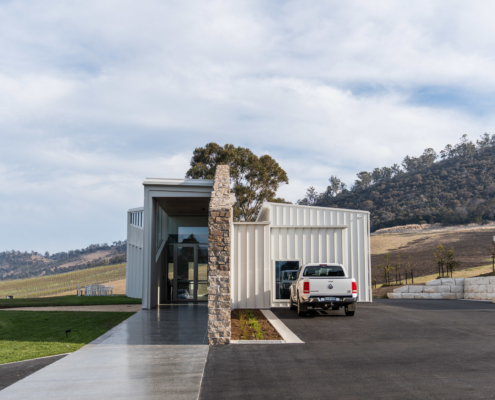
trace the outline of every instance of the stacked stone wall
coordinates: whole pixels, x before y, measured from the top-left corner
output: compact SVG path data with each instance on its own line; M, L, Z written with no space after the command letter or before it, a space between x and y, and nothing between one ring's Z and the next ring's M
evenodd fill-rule
M389 293L388 296L391 299L460 299L464 298L464 278L443 278L427 282L425 285L407 285L394 290L394 293Z
M464 286L464 299L481 300L491 300L495 302L495 277L477 277L475 278L466 278Z
M209 229L208 246L209 259L208 264L208 340L210 345L230 344L231 334L231 296L230 287L232 220L232 208L230 204L230 179L229 166L219 165L216 170L209 208L209 216L208 225Z
M460 299L483 300L490 300L495 302L495 277L476 277L474 278L445 278L433 280L423 285L412 285L404 286L394 290L394 292L387 295L390 299Z

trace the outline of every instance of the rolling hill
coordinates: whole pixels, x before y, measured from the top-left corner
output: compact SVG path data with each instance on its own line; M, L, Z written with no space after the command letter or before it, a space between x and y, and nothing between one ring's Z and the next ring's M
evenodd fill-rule
M118 281L125 280L126 276L126 264L119 264L93 268L49 276L25 279L6 281L0 281L0 299L10 295L14 296L15 299L20 298L51 296L72 291L70 294L76 294L76 290L78 285L82 286L92 284L100 284Z
M441 223L445 226L472 223L482 223L495 220L495 135L484 134L476 144L468 140L466 134L461 138L461 142L453 146L448 144L440 153L440 158L433 149L426 149L420 157L405 157L402 166L395 164L391 167L375 168L372 172L363 171L357 174L358 178L349 190L338 178L333 175L330 179L330 185L324 193L318 193L312 188L308 189L306 197L297 203L302 204L341 208L367 210L371 212L371 231L393 226L411 224Z
M104 244L95 244L83 249L57 253L50 255L47 251L44 255L33 251L29 252L14 251L16 250L0 252L0 281L7 280L25 279L33 277L57 275L57 274L102 266L125 263L126 259L126 241L116 241L112 245Z

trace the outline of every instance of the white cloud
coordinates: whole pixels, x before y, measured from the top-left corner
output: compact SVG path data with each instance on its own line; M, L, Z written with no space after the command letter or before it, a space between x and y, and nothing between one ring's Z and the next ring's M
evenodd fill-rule
M124 210L142 203L142 180L147 176L184 177L193 149L212 141L241 145L274 156L289 174L290 184L281 188L280 195L292 201L302 198L308 185L323 191L330 175L338 175L350 186L358 171L400 162L406 154L417 155L426 147L440 148L467 132L472 138L492 129L493 117L491 99L495 84L493 76L495 28L490 19L495 7L488 1L433 1L318 2L284 1L267 3L259 1L168 2L88 1L83 3L15 1L0 4L2 62L0 68L0 222L5 228L0 235L0 250L10 248L57 251L94 242L121 239L125 236ZM434 98L435 91L457 94L451 98Z

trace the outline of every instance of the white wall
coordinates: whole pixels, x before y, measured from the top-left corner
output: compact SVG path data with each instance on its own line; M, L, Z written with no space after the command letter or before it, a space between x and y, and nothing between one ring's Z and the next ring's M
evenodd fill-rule
M289 228L271 228L271 266L270 279L273 294L275 286L275 274L273 266L275 261L280 260L299 260L301 265L312 263L329 263L333 262L342 264L349 270L347 246L347 237L346 233L347 229L341 228L314 228L293 227ZM272 296L272 307L287 307L290 301L275 300Z
M369 213L365 211L348 210L319 207L291 205L275 203L266 203L262 206L268 210L259 215L267 215L271 222L272 260L281 257L301 259L303 264L314 262L339 262L343 263L350 277L355 278L358 284L358 291L359 301L372 301L371 288L370 235Z
M232 246L231 290L232 292L232 308L270 308L270 263L269 224L265 223L234 223L233 229Z
M233 308L255 308L288 307L288 300L274 300L275 282L274 264L276 260L299 260L302 265L314 262L328 263L333 262L342 263L347 269L349 276L354 277L358 283L359 301L371 301L370 273L369 226L369 213L358 211L265 203L259 215L258 221L254 223L234 223L232 243L232 268L231 283Z
M142 282L143 260L143 228L138 225L131 224L131 216L134 211L142 211L143 209L139 209L129 210L127 220L127 252L126 275L126 295L135 298L142 298Z

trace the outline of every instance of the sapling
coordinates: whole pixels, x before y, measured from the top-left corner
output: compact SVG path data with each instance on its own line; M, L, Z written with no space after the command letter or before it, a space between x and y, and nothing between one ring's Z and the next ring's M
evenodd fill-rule
M454 255L454 249L452 246L452 249L448 250L445 254L445 263L447 271L447 275L450 272L451 279L453 276L453 270L460 265L460 261L455 260Z
M390 261L390 256L389 254L385 254L383 257L386 263L385 265L380 265L376 266L376 268L381 269L383 269L383 276L385 280L385 285L389 285L390 284L390 280L389 273L391 268Z
M439 278L443 277L444 273L445 259L445 251L443 246L438 244L437 249L437 250L434 254L434 258L436 263L437 263L439 270Z
M395 271L396 279L396 285L398 281L398 279L399 271L401 267L401 263L402 255L400 251L397 254L396 262L393 267Z

